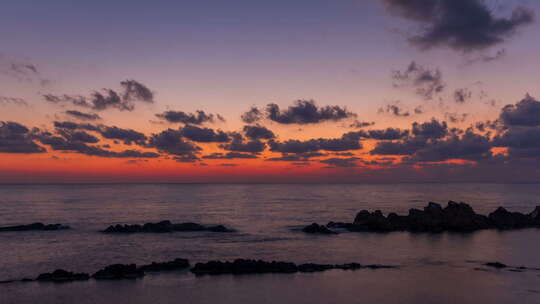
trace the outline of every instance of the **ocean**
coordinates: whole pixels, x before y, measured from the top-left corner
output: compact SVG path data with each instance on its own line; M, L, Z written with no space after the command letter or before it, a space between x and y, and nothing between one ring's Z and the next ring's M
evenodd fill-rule
M124 281L91 281L58 284L37 282L0 284L0 303L253 303L540 303L540 271L532 269L521 272L485 268L482 263L497 261L510 265L540 268L540 229L505 231L488 230L471 233L341 233L337 235L310 235L299 231L303 226L316 222L324 224L330 221L351 222L359 210L405 213L411 208L421 208L431 201L445 204L449 200L467 202L479 213L486 214L501 206L513 211L529 213L540 203L540 186L534 184L153 184L79 184L75 185L0 185L0 226L38 222L67 224L73 229L57 231L0 232L0 281L31 277L60 268L72 271L92 273L105 266L116 263L144 264L187 257L191 263L242 258L322 263L349 263L398 265L398 269L384 269L351 271L333 270L321 273L204 276L196 277L188 271L150 274L141 279ZM232 233L192 232L117 235L98 232L113 224L138 224L161 221L222 224L237 231Z

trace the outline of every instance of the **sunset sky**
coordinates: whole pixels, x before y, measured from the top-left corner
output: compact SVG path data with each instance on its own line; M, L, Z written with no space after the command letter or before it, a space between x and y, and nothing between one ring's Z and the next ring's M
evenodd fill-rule
M395 182L540 182L540 26L537 20L540 2L532 0L482 0L198 1L37 1L2 1L0 19L0 183L113 182Z

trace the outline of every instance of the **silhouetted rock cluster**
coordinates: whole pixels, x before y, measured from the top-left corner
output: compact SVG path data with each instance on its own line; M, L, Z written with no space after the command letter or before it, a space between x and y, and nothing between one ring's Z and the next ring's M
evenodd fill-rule
M381 268L394 268L397 266L379 265L362 265L357 263L341 264L336 265L330 264L317 264L309 263L296 265L295 263L287 262L278 262L274 261L270 262L260 260L238 259L232 262L212 261L205 263L197 263L191 270L194 274L198 275L241 274L253 274L276 273L316 272L326 271L331 269L352 270L356 270L364 268L376 269Z
M201 231L222 232L232 232L233 230L229 229L222 225L210 226L206 226L196 223L180 223L174 224L167 220L154 223L147 223L143 225L136 224L134 225L111 225L106 229L101 232L108 233L156 233L179 232Z
M167 262L160 262L162 263L152 262L151 264L140 266L139 269L140 270L144 272L154 272L165 271L178 270L182 269L187 268L190 266L189 261L186 259L175 259L175 260Z
M36 279L38 281L61 282L78 281L87 280L90 278L89 274L85 273L75 273L61 269L58 269L51 273L44 273L39 275Z
M463 232L469 232L484 229L514 229L540 227L540 206L536 207L534 211L527 215L517 212L510 212L501 206L487 216L478 214L467 204L450 201L444 209L441 205L431 202L422 210L416 209L410 209L408 215L402 216L395 213L391 213L385 216L379 210L372 212L365 210L360 211L356 216L353 223L339 223L331 222L324 226L316 224L311 224L302 230L307 233L326 233L324 228L337 228L346 229L350 231L383 232L400 231L423 232L434 232L434 233L446 231Z
M303 232L315 234L337 234L337 233L327 228L326 226L317 224L318 223L314 223L312 224L307 226L302 229Z
M97 280L109 280L130 279L134 279L142 277L146 274L134 264L125 265L123 264L114 264L106 267L96 272L92 277Z
M44 224L40 222L36 222L38 223L34 223L25 225L10 226L4 227L0 227L0 232L15 231L30 231L34 230L41 231L49 231L58 230L69 229L70 227L65 225L59 224Z

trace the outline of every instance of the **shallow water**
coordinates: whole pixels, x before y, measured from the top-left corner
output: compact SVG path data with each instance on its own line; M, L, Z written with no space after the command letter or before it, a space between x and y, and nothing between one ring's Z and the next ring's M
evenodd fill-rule
M339 263L355 262L400 265L399 269L384 270L334 271L310 274L195 277L187 271L147 276L142 280L123 282L89 282L63 284L17 283L0 285L0 303L72 303L74 298L81 303L252 303L256 301L263 303L289 302L294 303L477 303L481 301L488 303L540 303L540 271L513 272L506 270L485 269L481 264L488 261L498 261L515 266L540 267L540 229L529 229L514 231L481 231L469 234L353 233L344 233L334 236L308 235L298 231L299 227L314 222L351 221L359 210L364 209L405 214L409 208L422 207L429 201L445 202L450 199L470 203L478 213L488 213L501 205L513 211L529 212L540 203L540 185L465 184L329 185L191 185L162 184L158 185L78 185L0 186L0 226L38 222L70 224L72 230L45 232L0 232L0 280L34 277L38 274L60 268L91 273L106 265L117 263L146 263L183 257L193 262L217 259L252 258L298 262ZM141 223L165 219L175 222L193 221L208 224L223 224L238 231L234 233L195 232L191 233L112 235L96 232L116 223Z

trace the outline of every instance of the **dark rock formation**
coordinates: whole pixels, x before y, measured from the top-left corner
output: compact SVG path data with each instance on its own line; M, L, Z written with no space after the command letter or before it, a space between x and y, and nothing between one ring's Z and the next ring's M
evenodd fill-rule
M139 278L144 276L144 271L138 269L135 264L123 265L125 264L114 264L108 266L92 275L93 278L97 280L107 280L130 279L134 279Z
M45 224L38 222L39 223L35 223L24 225L10 226L4 227L0 227L0 232L15 231L29 231L33 230L42 231L49 231L58 230L69 229L69 226L64 225L60 224Z
M372 212L365 210L359 212L352 223L343 223L329 222L326 227L315 223L305 227L303 231L309 233L315 233L324 231L324 228L337 228L346 229L350 231L364 232L388 232L395 231L428 232L436 233L445 231L460 232L470 232L483 229L514 229L540 227L540 206L528 215L517 212L509 212L505 209L501 207L487 216L478 214L467 204L450 201L444 209L441 205L431 202L422 210L418 209L410 209L408 215L402 216L392 212L385 217L380 210Z
M368 265L364 266L358 263L340 264L336 265L330 264L317 264L309 263L296 265L296 264L289 262L275 262L277 261L268 262L260 260L252 260L238 259L232 262L211 261L206 263L197 263L191 270L194 274L198 275L239 274L252 274L275 273L317 272L325 271L330 269L355 270L365 268L377 269L378 268L395 268L395 266L377 265Z
M189 267L190 265L188 260L179 258L172 261L158 263L156 262L152 262L151 264L140 266L138 269L144 272L152 272L167 271L184 269Z
M222 225L212 226L206 226L196 223L180 223L174 224L167 220L155 223L147 223L143 225L136 224L134 225L121 225L119 224L110 226L101 232L108 233L158 233L181 232L200 231L223 232L232 232L233 230L229 229Z
M62 269L58 269L51 273L44 273L39 275L36 279L36 281L62 282L76 281L87 280L90 278L89 274L85 273L76 273L70 272Z
M303 228L302 231L307 233L314 234L337 234L337 232L335 232L327 228L326 226L314 223L310 225Z
M506 268L508 266L504 264L499 262L489 262L484 264L486 266L487 266L500 269L502 268Z

